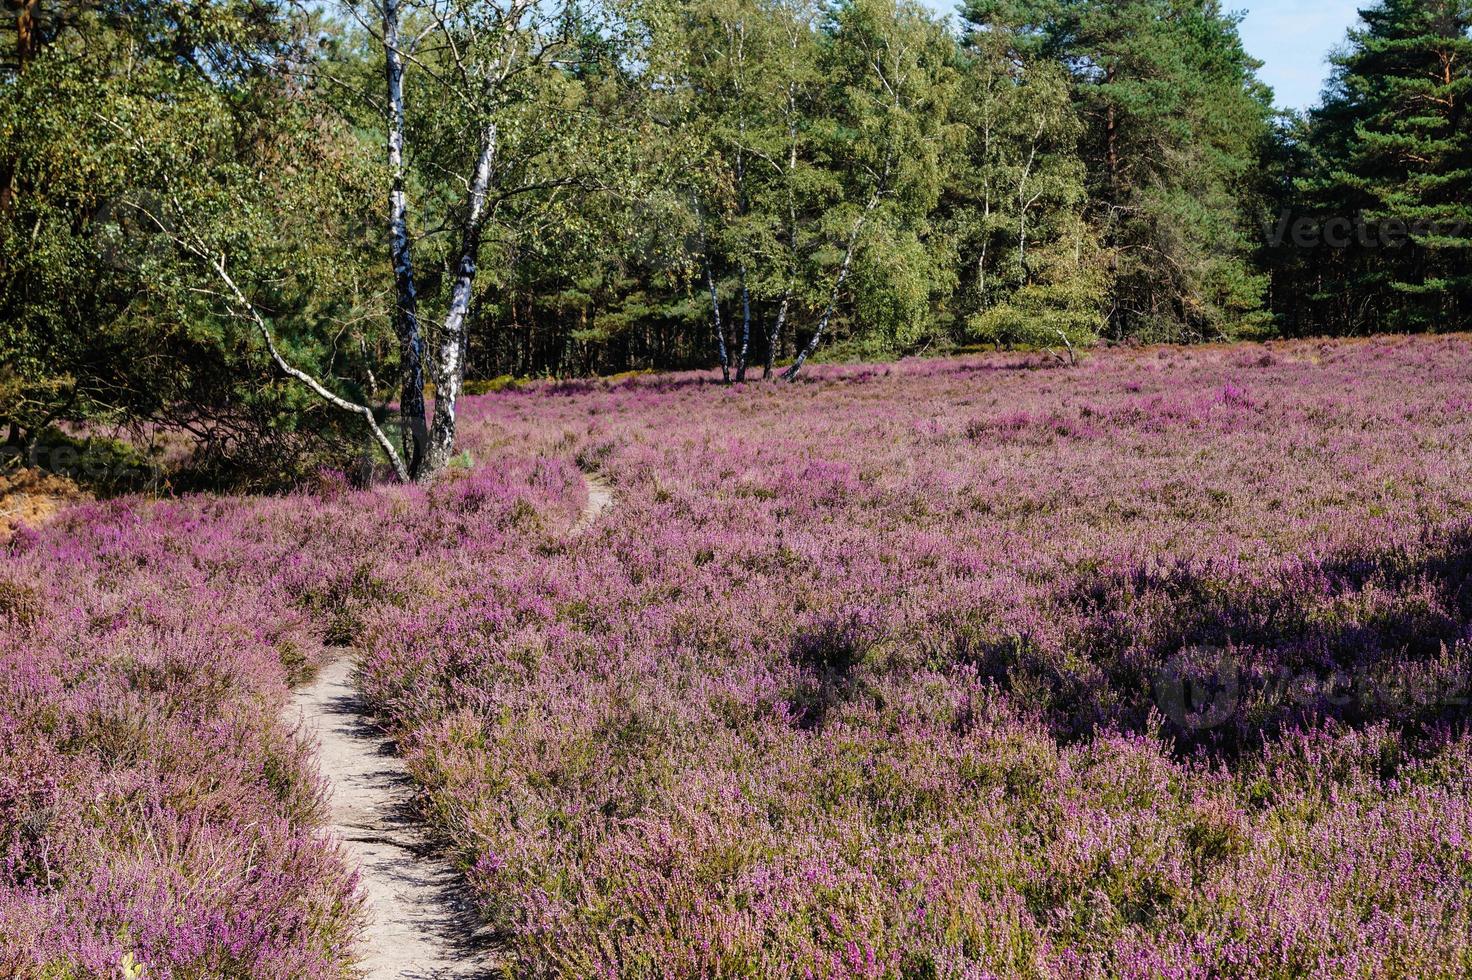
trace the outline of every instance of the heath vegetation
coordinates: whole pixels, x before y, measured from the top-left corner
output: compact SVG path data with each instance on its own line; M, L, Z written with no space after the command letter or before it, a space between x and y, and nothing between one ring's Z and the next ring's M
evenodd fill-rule
M327 830L329 787L285 704L330 657L356 656L358 690L410 767L416 803L516 977L972 980L995 977L1461 977L1472 975L1472 342L1465 336L1472 227L1472 8L1460 0L1381 0L1362 11L1314 111L1282 114L1217 0L969 0L949 19L909 0L347 0L11 0L0 66L0 975L53 979L350 978L367 926L357 873Z

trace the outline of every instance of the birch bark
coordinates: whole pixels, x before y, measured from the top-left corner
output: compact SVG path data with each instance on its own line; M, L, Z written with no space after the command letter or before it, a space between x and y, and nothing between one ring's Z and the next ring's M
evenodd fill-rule
M751 309L750 294L746 279L746 269L743 261L740 268L740 290L742 302L742 327L740 343L737 359L736 382L741 383L745 381L750 345L751 321Z
M720 311L718 288L715 279L705 229L703 212L700 206L698 197L692 194L698 230L700 248L704 263L706 281L712 307L713 326L717 343L717 351L724 383L729 384L731 380L728 348Z
M790 282L781 299L776 319L768 339L763 375L763 380L769 380L773 373L773 364L790 305L792 289Z
M782 376L783 380L789 382L795 381L806 362L818 348L835 312L837 303L850 271L854 254L863 228L879 201L881 192L876 189L856 222L848 240L843 258L826 306L810 341L799 353L797 358Z
M723 382L729 384L731 380L727 344L720 312L718 292L708 254L705 259L705 268L707 284L712 306L713 325L717 342L718 359L722 370Z
M418 478L423 471L428 442L425 403L424 344L418 316L418 301L413 262L412 245L408 227L404 150L405 119L403 82L404 60L400 45L399 0L383 0L383 41L385 52L388 117L387 155L392 180L389 204L389 247L395 282L394 330L400 350L400 415L402 422L400 441L405 464L413 477Z
M452 456L455 443L458 399L463 385L466 348L466 326L477 269L477 259L486 217L486 203L498 146L498 130L493 123L482 129L476 167L470 186L468 207L450 300L443 328L436 382L435 404L426 472L432 474L443 468Z
M773 365L787 317L797 275L799 240L798 212L794 184L798 161L799 139L797 96L796 84L790 83L786 86L787 164L783 179L788 211L788 217L789 277L772 330L769 334L763 376L768 381L773 375ZM795 51L797 47L796 35L792 35L790 46Z

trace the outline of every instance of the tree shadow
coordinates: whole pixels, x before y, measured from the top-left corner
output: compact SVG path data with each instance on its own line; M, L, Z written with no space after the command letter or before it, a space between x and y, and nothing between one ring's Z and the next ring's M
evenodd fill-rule
M949 637L952 656L1016 695L1025 695L1060 737L1074 741L1105 727L1144 732L1157 718L1183 751L1202 749L1231 756L1252 750L1284 731L1336 721L1356 727L1383 722L1416 736L1464 727L1472 684L1472 526L1461 524L1424 533L1410 545L1370 545L1348 548L1316 560L1292 559L1263 570L1241 571L1210 560L1092 569L1060 582L1047 611L1061 627L1062 641L1049 643L1001 624L953 623Z

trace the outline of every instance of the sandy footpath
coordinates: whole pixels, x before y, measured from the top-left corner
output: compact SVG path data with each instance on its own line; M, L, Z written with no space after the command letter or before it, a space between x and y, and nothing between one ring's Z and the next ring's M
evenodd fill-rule
M429 839L413 811L410 779L388 740L367 716L353 681L353 652L344 649L338 658L324 666L314 681L293 691L291 711L306 737L318 744L320 769L330 785L329 832L342 843L349 862L358 870L368 918L357 962L365 980L458 980L509 975L507 964L497 953L494 943L476 931L480 924L460 876ZM613 491L600 476L587 475L588 499L570 534L583 534L613 503Z
M360 968L366 980L453 980L501 976L501 964L489 942L476 942L478 919L458 873L436 850L418 822L411 806L411 786L404 766L383 734L368 721L352 681L353 659L345 650L343 656L323 667L315 681L293 692L293 708L302 723L303 734L317 742L321 770L331 785L329 832L341 842L350 863L358 869L369 921L358 953Z

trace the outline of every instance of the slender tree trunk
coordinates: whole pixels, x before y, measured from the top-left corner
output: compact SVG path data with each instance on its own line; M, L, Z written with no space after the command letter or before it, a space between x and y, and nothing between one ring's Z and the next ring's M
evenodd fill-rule
M787 316L793 288L789 284L782 297L774 325L768 336L763 375L763 380L770 380L773 373L773 364Z
M729 384L731 380L728 350L720 311L718 291L715 279L704 225L703 214L697 197L692 193L692 201L694 205L698 229L700 247L704 260L707 284L712 306L713 323L717 344L718 359L722 370L723 382Z
M1118 210L1123 194L1120 170L1118 113L1114 103L1115 95L1112 91L1107 96L1111 100L1107 110L1106 125L1106 161L1109 183L1109 209L1104 231L1104 244L1110 255L1111 268L1116 284L1120 269L1120 255L1117 246L1117 237ZM1123 340L1128 328L1129 313L1116 302L1111 310L1109 319L1116 340ZM1111 85L1116 81L1116 67L1111 64L1106 71L1106 84Z
M788 143L787 166L784 182L788 207L789 279L779 306L778 313L768 339L763 376L763 380L770 380L773 374L773 366L786 322L797 274L799 239L796 196L792 187L798 161L799 137L795 86L789 84L787 88L787 131Z
M714 331L716 336L718 357L722 372L723 382L729 384L731 380L728 350L720 312L718 293L710 260L707 253L705 264L707 284L712 306Z
M828 327L835 309L839 294L848 274L853 252L853 242L847 250L828 303L809 342L798 354L797 358L782 376L783 380L790 382L795 381L806 362L817 349Z
M864 225L879 201L880 192L876 190L855 224L848 241L840 268L832 289L828 303L809 342L799 353L795 361L781 377L789 383L795 381L808 358L817 350L833 316L842 289L850 272L853 257Z
M992 204L992 111L991 102L987 101L981 131L982 148L981 157L984 162L982 181L983 215L980 249L977 264L977 274L976 289L979 305L983 310L989 306L987 292L987 274L991 228Z
M538 315L533 301L529 296L527 308L527 330L525 367L522 373L528 377L538 368L537 349L537 337Z
M36 15L39 5L39 0L20 0L16 18L16 48L18 69L23 73L38 52L40 45Z
M417 313L417 290L415 282L411 241L408 226L404 160L404 65L399 36L399 0L383 0L383 25L388 103L388 159L391 175L389 230L390 255L395 281L394 327L400 350L400 414L402 422L401 443L404 460L410 474L417 479L423 470L428 444L425 403L424 344Z
M1018 264L1019 286L1026 286L1030 280L1027 265L1027 220L1029 208L1037 201L1038 195L1029 200L1026 196L1027 185L1037 158L1038 147L1044 131L1044 126L1041 121L1031 147L1028 159L1019 178L1017 195L1019 228L1018 249Z
M987 265L990 235L991 202L989 189L985 192L984 203L983 230L980 252L977 264L977 291L980 303L983 308L987 307Z
M17 67L20 74L24 73L39 51L40 43L36 14L40 0L21 0L15 18ZM0 164L0 217L12 211L16 194L16 168L13 161L7 160ZM5 267L4 257L0 255L0 270Z
M1113 101L1116 96L1112 91L1109 95L1110 104L1107 110L1106 127L1106 162L1109 175L1111 190L1114 196L1112 203L1119 204L1120 176L1120 163L1118 145L1118 126L1117 111ZM1106 71L1106 85L1112 85L1116 80L1116 67L1112 65Z
M435 379L436 391L426 475L433 475L443 468L453 456L456 433L457 402L463 385L467 336L466 323L470 307L482 232L486 216L486 201L498 145L498 131L492 123L482 131L476 168L470 183L469 209L463 230L459 258L443 329L438 368Z
M737 359L736 382L741 384L745 381L749 353L751 326L751 310L750 295L746 279L746 269L743 261L740 268L740 290L742 302L742 327L740 347Z
M742 327L740 337L740 345L736 361L736 382L742 384L745 380L750 342L751 309L745 262L743 258L738 261L739 285L742 307ZM741 84L742 75L738 73L736 88L737 104L743 108L738 127L739 137L735 157L736 191L738 214L744 218L747 211L747 200L745 186L745 155L744 150L746 129L745 104ZM739 28L738 61L744 66L745 21L742 21Z

